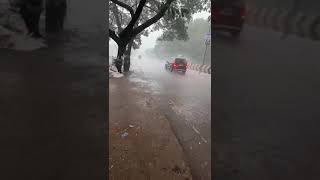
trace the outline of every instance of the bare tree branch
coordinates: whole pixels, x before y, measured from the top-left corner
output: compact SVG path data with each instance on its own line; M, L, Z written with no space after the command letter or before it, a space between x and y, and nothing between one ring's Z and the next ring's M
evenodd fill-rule
M109 0L116 4L126 9L130 12L130 13L132 17L134 15L134 11L132 7L118 0Z
M121 32L122 30L121 23L119 15L121 15L118 10L117 6L114 4L113 3L112 10L117 26L118 26L118 32Z
M116 35L115 31L114 31L110 29L109 30L109 36L118 44L120 42L120 38Z
M139 18L144 6L145 6L146 2L146 0L140 0L139 4L134 15L128 25L119 35L119 37L122 37L127 35L128 31L132 30L134 26ZM169 0L172 1L174 0Z
M150 26L156 22L164 16L166 11L168 10L172 2L176 0L167 0L165 4L161 7L160 11L155 16L148 20L146 22L134 29L132 35L134 36L142 32L142 31Z

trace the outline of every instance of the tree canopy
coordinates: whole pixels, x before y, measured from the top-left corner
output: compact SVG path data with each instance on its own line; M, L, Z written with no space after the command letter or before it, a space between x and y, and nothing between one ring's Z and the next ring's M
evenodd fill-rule
M188 40L187 28L186 25L192 18L192 14L209 9L208 0L134 0L109 0L109 27L110 37L116 41L127 32L131 29L131 35L134 35L134 48L138 48L141 44L141 35L147 36L150 32L162 29L163 33L162 40L172 40L176 39L183 40ZM151 28L145 29L151 26Z
M131 47L138 48L141 44L141 35L148 35L149 31L153 31L161 29L163 30L162 40L172 40L176 39L181 40L187 40L188 38L186 23L192 19L192 14L202 11L210 7L209 6L208 0L149 0L110 0L109 3L110 10L109 11L109 36L118 44L117 61L117 70L121 73L122 62L124 59L124 71L129 71L130 65L130 61Z

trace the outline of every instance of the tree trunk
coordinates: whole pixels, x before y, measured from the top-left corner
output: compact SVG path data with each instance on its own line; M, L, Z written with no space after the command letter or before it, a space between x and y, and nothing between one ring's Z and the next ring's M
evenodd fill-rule
M124 54L125 54L124 61L124 72L128 72L130 68L130 59L131 53L133 42L132 40L128 45L126 50Z
M63 25L66 14L67 5L66 0L46 0L46 32L49 33L58 33L62 31L63 29Z
M122 73L122 66L123 58L122 60L125 51L126 49L126 45L122 44L118 44L118 50L117 54L116 67L119 73Z

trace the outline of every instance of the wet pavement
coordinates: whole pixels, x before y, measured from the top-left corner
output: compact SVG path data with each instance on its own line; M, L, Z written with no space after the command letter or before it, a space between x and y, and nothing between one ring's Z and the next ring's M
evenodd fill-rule
M193 71L189 71L184 75L182 75L165 71L164 66L165 61L161 62L148 57L143 57L142 59L132 58L132 68L133 72L129 78L131 82L135 82L140 85L135 89L138 91L143 91L151 93L153 97L157 98L161 110L169 121L172 129L179 141L187 158L192 173L193 179L202 180L211 179L211 75Z
M110 78L109 81L109 167L109 179L112 180L122 179L133 180L137 179L142 180L147 180L151 179L158 180L166 179L179 180L192 180L189 166L186 162L186 158L184 152L170 126L170 123L161 110L158 97L152 95L152 90L148 87L141 88L141 82L132 82L126 77L119 78Z
M286 39L279 39L283 34L247 26L239 39L235 40L224 34L217 32L214 48L214 58L217 62L216 99L216 115L213 132L216 138L214 146L217 153L214 174L216 179L232 180L239 179L251 180L310 179L319 179L320 157L318 152L320 145L318 140L320 136L319 125L319 119L320 115L318 110L320 86L320 70L319 55L320 46L319 42L291 36Z

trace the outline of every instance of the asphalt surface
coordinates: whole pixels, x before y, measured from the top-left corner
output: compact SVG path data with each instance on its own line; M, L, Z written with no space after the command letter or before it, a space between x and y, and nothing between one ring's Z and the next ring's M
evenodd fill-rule
M106 179L108 141L106 131L107 127L107 77L105 73L105 66L108 55L105 45L105 41L101 34L102 29L97 28L102 24L96 18L93 24L88 17L79 24L82 17L75 13L71 17L68 21L73 20L71 24L67 24L67 30L64 34L49 41L49 48L30 52L20 52L2 49L0 51L0 139L1 179L46 179L51 180L62 179ZM72 6L73 10L87 7L83 4L79 6ZM102 6L97 3L98 8Z
M169 120L171 127L183 149L189 164L193 178L197 180L206 180L211 179L211 75L189 70L185 75L169 72L164 69L165 61L160 61L153 58L144 56L140 59L133 57L132 60L132 68L133 72L129 77L131 81L140 83L140 91L150 92L158 99L162 111Z
M320 68L320 43L306 39L290 36L286 39L280 39L281 34L267 30L245 27L244 32L237 41L222 33L217 33L214 42L214 58L217 62L216 99L215 103L216 111L213 132L215 137L214 144L216 155L214 162L214 173L215 179L233 180L238 179L250 180L319 179L320 157L319 152L320 146L319 139L320 135L319 126L320 115L319 110L320 96Z

